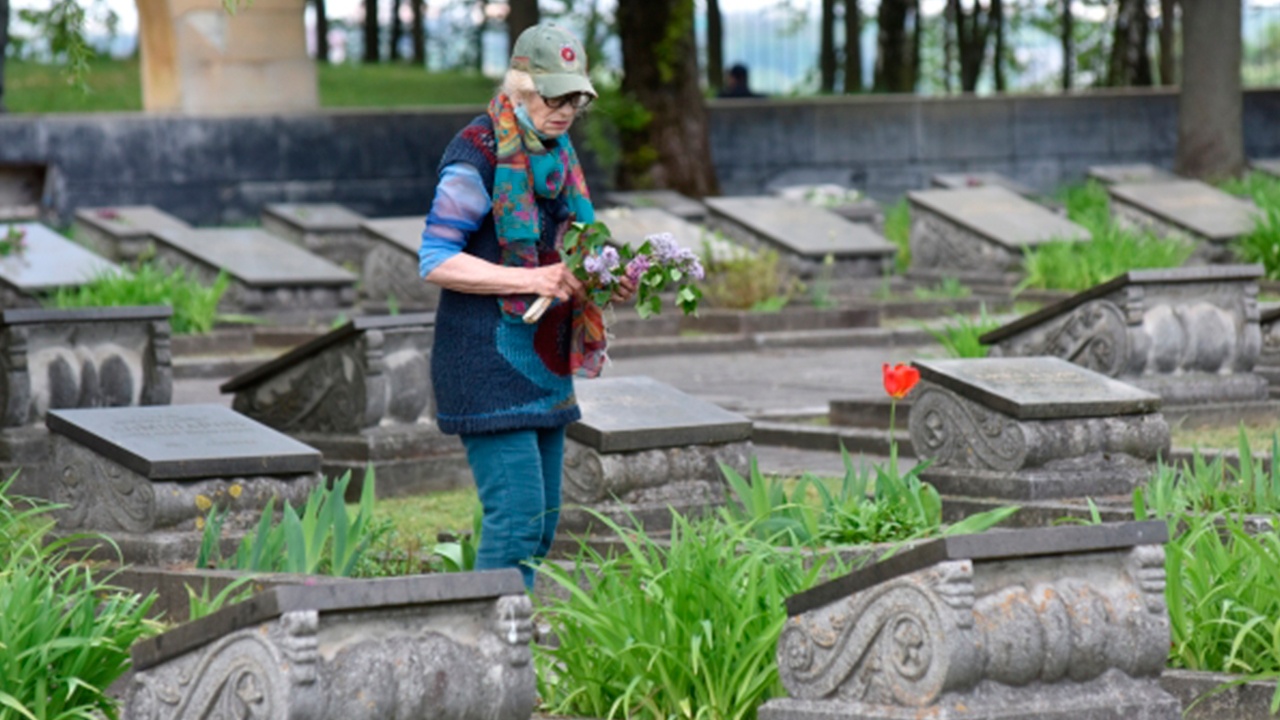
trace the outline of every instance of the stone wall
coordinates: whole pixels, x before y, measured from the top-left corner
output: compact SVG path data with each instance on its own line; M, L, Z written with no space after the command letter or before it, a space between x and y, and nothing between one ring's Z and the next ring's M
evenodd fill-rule
M263 203L335 201L371 217L425 213L435 181L435 167L446 142L481 107L453 107L428 110L343 111L225 118L154 116L131 113L0 117L0 166L35 163L51 166L44 201L66 223L76 207L151 203L197 225L236 222L256 217ZM1042 191L1082 177L1090 164L1147 162L1167 167L1173 163L1176 143L1176 94L1162 90L1132 90L1074 95L942 98L888 97L784 99L765 101L710 101L713 152L724 194L752 194L788 174L795 178L843 179L887 200L927 184L930 174L945 171L997 170ZM1244 105L1247 154L1255 158L1280 156L1280 89L1247 91ZM600 196L608 180L580 142L592 186Z

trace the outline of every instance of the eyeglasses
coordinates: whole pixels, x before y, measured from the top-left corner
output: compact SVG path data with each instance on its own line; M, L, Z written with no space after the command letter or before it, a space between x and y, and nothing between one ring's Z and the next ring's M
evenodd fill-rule
M558 110L563 108L569 106L576 110L580 110L586 108L594 99L590 94L581 92L577 92L551 98L542 96L543 101L551 110Z

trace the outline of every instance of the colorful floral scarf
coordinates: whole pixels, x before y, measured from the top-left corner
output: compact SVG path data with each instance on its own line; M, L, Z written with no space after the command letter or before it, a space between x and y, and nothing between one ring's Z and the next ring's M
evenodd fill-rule
M536 197L554 198L564 193L571 216L557 232L557 251L570 222L594 222L594 211L580 164L568 135L563 136L549 149L526 116L517 110L504 92L493 99L488 109L494 128L497 145L497 161L492 198L493 210L503 266L533 268L539 266L538 241L541 234L541 222ZM601 372L605 359L606 336L601 309L585 299L573 299L569 371L595 377ZM530 300L528 295L501 296L499 303L507 322L521 322Z

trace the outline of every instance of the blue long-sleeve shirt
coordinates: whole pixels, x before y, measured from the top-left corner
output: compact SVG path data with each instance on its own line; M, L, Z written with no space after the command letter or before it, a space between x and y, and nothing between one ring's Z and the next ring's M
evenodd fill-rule
M427 217L419 251L420 275L425 277L441 264L462 251L470 234L478 229L492 209L492 201L478 170L468 163L456 162L445 167L442 171L430 212Z

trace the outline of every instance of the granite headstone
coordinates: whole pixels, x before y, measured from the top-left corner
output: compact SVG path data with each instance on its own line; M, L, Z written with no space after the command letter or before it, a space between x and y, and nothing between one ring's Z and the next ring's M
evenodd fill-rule
M263 207L261 219L264 230L288 239L303 248L335 263L357 269L361 267L367 252L371 247L371 241L360 231L364 217L341 205L330 203L295 204L269 204Z
M913 391L909 430L915 455L932 462L922 476L944 494L1033 500L1127 493L1150 476L1157 458L1169 450L1169 428L1159 412L1160 397L1056 357L915 361L921 375L920 385Z
M707 220L707 209L703 203L675 191L667 190L651 190L649 191L617 191L606 193L604 200L609 204L636 209L649 208L662 210L692 223L699 223Z
M459 439L440 433L431 415L430 357L434 330L434 314L408 314L391 316L363 316L222 384L222 393L235 393L234 410L320 449L324 456L323 472L332 477L350 471L353 477L352 494L358 493L365 466L374 467L379 496L395 496L467 486L472 480Z
M137 262L154 250L152 234L159 231L183 231L191 229L186 222L153 206L152 205L88 208L78 209L75 214L76 237L99 254L114 261L130 263Z
M160 406L49 411L46 422L52 437L53 499L62 506L55 514L60 533L97 532L113 538L126 562L148 564L190 562L199 546L206 513L216 506L226 511L224 528L230 535L254 527L267 503L287 501L299 506L320 482L320 452L225 407L213 405Z
M366 304L377 310L395 308L407 311L431 311L439 304L440 287L424 280L419 274L419 249L424 229L424 219L420 216L367 220L361 224L361 230L369 241L370 249L364 260L362 290Z
M500 571L278 587L134 645L131 650L133 674L128 682L126 717L154 720L183 720L194 717L224 717L203 711L209 708L243 708L247 713L227 717L371 720L410 718L528 720L537 696L530 644L533 636L532 605L515 570Z
M1170 624L1164 595L1166 524L1161 521L1108 526L1044 528L935 539L788 599L789 618L778 640L777 663L787 697L767 701L759 711L760 720L877 720L991 718L1014 720L1085 718L1100 720L1179 720L1181 704L1158 684L1170 646Z
M64 288L75 288L105 274L122 272L118 266L38 223L0 224L0 240L15 245L8 254L0 255L0 300L4 307L39 307L39 296Z
M168 264L187 268L204 282L213 282L220 271L225 271L232 282L222 301L223 307L235 311L250 312L331 310L349 308L354 304L356 275L279 237L258 229L246 228L178 231L161 231L155 234L157 258Z
M827 257L831 257L842 275L879 277L892 266L896 247L866 225L851 222L828 210L769 196L709 198L705 201L711 213L711 224L731 239L753 247L774 249L790 260L793 267L802 274L811 275L818 271Z
M1162 396L1166 407L1266 400L1267 383L1252 372L1260 351L1257 298L1262 269L1259 265L1228 265L1149 270L1134 270L985 334L980 341L992 346L992 356L1027 357L1050 354Z
M1230 195L1208 184L1194 180L1174 180L1166 182L1145 182L1109 186L1112 214L1119 222L1164 236L1188 238L1196 243L1195 259L1208 262L1231 262L1236 256L1229 242L1253 230L1259 210L1248 201Z
M1025 250L1054 241L1086 242L1091 238L1088 230L1005 188L997 186L982 186L968 189L915 191L907 193L911 208L910 240L913 271L950 273L953 277L957 272L997 275L1021 269Z
M560 518L561 528L572 533L590 528L591 516L582 508L589 508L624 521L628 512L645 522L645 528L662 529L670 526L670 506L692 514L724 502L724 483L719 466L722 462L744 472L751 451L750 438L752 427L750 420L645 376L595 379L576 383L576 391L583 418L567 428L563 495L566 507Z

